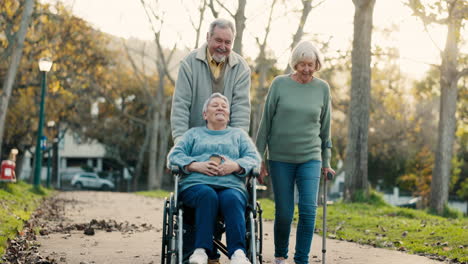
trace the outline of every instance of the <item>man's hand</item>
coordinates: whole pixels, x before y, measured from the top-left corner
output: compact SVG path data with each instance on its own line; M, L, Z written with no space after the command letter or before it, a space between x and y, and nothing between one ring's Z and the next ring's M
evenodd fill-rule
M219 165L220 171L221 172L217 175L223 176L235 173L237 173L241 172L241 168L242 169L239 164L224 156L222 156L222 158L223 162Z
M264 177L268 176L269 175L264 161L262 161L261 166L260 174L258 179L257 179L260 184L264 184Z
M210 176L215 176L220 175L221 168L220 167L216 162L212 161L207 161L205 162L193 162L187 166L187 170L191 172L197 172Z

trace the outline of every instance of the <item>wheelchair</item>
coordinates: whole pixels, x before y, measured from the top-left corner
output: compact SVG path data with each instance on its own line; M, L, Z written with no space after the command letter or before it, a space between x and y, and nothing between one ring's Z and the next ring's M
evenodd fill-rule
M171 166L171 172L174 178L174 192L164 200L163 225L162 230L163 237L162 238L161 264L179 264L188 263L188 259L194 249L188 247L184 247L184 237L188 240L188 234L194 233L194 222L190 223L191 218L193 222L194 217L187 217L184 220L184 214L186 214L194 216L194 209L183 206L178 200L178 185L183 173L177 166ZM256 201L257 179L259 175L259 169L254 169L246 178L246 185L249 196L246 211L246 255L252 264L257 264L262 263L262 238L263 234L262 217L262 210L260 204ZM218 219L213 241L214 247L227 257L228 253L227 246L221 242L221 236L224 231L222 220Z

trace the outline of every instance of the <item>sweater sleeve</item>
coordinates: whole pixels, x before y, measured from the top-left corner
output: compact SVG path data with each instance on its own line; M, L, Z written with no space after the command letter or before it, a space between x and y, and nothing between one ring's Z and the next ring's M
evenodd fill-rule
M243 66L243 68L237 77L233 88L233 92L231 106L231 117L230 126L240 128L248 133L250 125L250 114L251 110L250 99L250 89L251 83L250 68L246 65L244 63L240 63L239 67Z
M324 106L321 114L321 118L320 122L321 126L320 131L320 136L322 143L321 149L322 149L322 168L330 168L331 150L332 146L331 135L331 102L330 89L327 84L327 92L324 98Z
M193 147L194 137L193 138L194 133L191 132L194 130L190 130L181 137L171 150L168 155L167 162L167 167L169 168L173 165L177 166L185 172L183 173L189 174L189 172L185 170L185 166L197 160L190 156L191 151Z
M181 61L173 97L170 121L171 125L172 134L175 144L179 141L181 136L189 129L189 125L190 111L192 99L192 86L191 71L190 67L185 59Z
M238 176L243 177L247 176L250 172L250 171L256 167L260 168L260 161L261 159L258 153L254 144L248 135L245 131L241 131L240 146L240 156L236 161L243 170L243 174L237 174Z
M275 80L274 80L268 92L266 99L262 116L259 129L257 133L256 142L256 146L262 158L266 149L271 127L272 120L276 111L277 101L278 103L278 98L276 93L276 89Z

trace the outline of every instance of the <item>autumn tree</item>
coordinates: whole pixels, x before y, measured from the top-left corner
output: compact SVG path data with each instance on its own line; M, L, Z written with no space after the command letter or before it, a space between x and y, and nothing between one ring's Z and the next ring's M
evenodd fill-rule
M414 15L420 18L426 29L429 24L438 24L447 26L447 32L445 48L441 53L440 78L439 82L441 94L440 99L440 107L437 146L435 152L435 163L431 185L430 203L430 207L441 215L448 201L449 188L451 165L453 154L453 145L455 137L456 123L456 109L458 93L458 82L461 77L468 75L468 68L459 69L459 46L461 39L461 29L468 17L468 3L462 0L432 1L410 0L408 4L414 12Z
M1 59L9 62L8 70L3 80L2 90L0 96L0 153L2 153L2 146L5 127L5 122L8 106L17 72L23 52L23 48L26 35L30 22L34 7L34 0L14 1L16 0L4 0L0 6L0 22L4 22L4 30L3 30L5 38L2 42L0 54Z
M54 7L54 12L49 11L50 5L37 5L35 10L31 27L26 36L24 51L21 64L21 68L18 72L7 117L8 130L5 134L4 145L17 146L20 151L19 159L33 145L36 137L37 117L40 94L38 88L39 70L36 62L42 57L47 56L53 59L54 65L49 75L48 88L48 95L46 99L46 120L53 120L58 124L65 125L78 131L86 129L81 122L84 112L89 114L91 102L96 98L91 83L92 79L104 80L107 73L106 69L110 64L111 55L105 48L105 38L101 33L94 30L83 20L73 16L63 6L59 4ZM49 136L53 136L46 130L45 133Z

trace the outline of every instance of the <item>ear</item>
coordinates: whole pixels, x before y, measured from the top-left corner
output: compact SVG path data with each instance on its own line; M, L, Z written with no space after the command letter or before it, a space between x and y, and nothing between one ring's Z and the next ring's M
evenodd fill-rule
M206 120L207 120L207 116L206 112L203 112L203 119Z
M208 32L207 31L206 38L207 42L208 42L210 37L210 33Z

